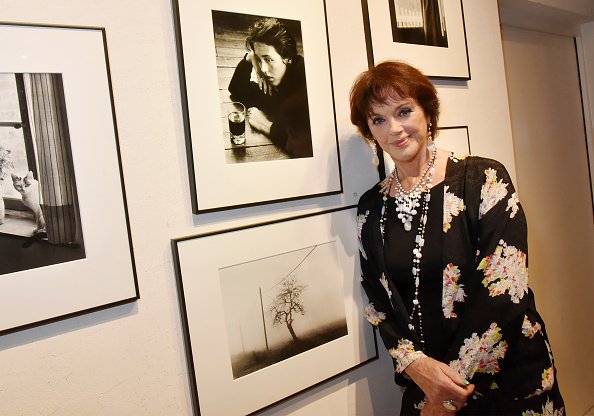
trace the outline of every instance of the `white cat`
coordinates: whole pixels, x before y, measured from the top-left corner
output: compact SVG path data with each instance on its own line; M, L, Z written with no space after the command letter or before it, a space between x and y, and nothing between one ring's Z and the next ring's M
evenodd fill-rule
M30 170L25 177L19 177L14 174L11 174L14 188L22 195L23 204L34 213L36 221L36 227L33 232L34 234L45 231L46 226L40 204L39 191L39 182L33 178L33 174Z

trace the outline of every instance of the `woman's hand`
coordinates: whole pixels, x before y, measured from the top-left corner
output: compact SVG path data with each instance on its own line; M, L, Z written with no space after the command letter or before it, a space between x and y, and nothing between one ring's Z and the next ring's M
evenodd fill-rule
M452 412L448 412L441 404L445 401L451 400L456 407L460 410L465 404L467 399L474 392L474 384L467 385L458 373L445 364L429 357L424 357L414 361L404 370L423 391L428 399L426 406L428 409L426 415L440 415L443 413L436 413L439 407L447 413L452 414Z
M268 95L272 95L273 91L273 87L267 80L263 73L262 73L260 65L256 55L255 55L253 51L249 51L244 59L249 62L250 62L255 71L259 88L263 93Z
M247 111L248 121L251 126L256 129L269 136L271 130L272 122L262 111L255 107L250 107Z

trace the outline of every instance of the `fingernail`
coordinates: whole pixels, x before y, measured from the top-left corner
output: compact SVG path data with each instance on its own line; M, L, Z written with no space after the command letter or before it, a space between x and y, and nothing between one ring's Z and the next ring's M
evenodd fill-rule
M464 383L467 385L471 384L470 383L470 381L466 380L464 380Z

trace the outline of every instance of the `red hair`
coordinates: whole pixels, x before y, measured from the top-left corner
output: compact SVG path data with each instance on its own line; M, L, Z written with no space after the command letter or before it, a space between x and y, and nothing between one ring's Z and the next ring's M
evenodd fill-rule
M358 129L362 136L368 139L373 139L368 123L368 119L371 112L371 106L375 103L382 103L389 99L397 99L412 98L421 106L427 118L434 126L434 137L439 115L439 100L436 89L428 78L417 69L403 62L395 61L385 61L359 75L352 86L350 94L350 120Z

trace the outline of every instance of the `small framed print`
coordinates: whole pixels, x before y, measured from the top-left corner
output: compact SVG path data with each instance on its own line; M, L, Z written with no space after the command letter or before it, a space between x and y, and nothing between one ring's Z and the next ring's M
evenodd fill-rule
M137 300L139 295L128 219L111 88L105 33L103 28L48 26L0 22L0 163L0 335L95 310Z
M462 0L362 0L369 63L370 67L385 60L397 60L404 61L416 67L429 77L439 79L470 79L470 71L467 47Z
M363 295L359 280L355 206L321 213L176 239L172 241L174 254L188 365L195 415L242 415L251 414L378 357L375 333L363 316ZM229 400L228 397L241 397L241 400Z

